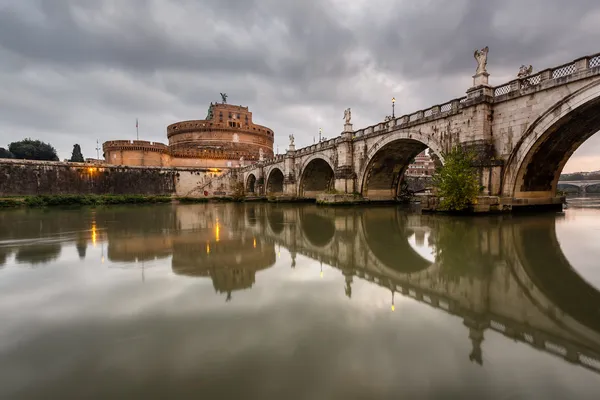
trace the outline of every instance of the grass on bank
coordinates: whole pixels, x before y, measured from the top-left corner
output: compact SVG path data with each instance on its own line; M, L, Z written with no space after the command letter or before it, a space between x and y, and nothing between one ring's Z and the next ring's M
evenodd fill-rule
M161 203L168 203L172 201L171 196L121 195L40 195L36 196L29 196L4 198L0 198L0 208L27 207L67 206L94 206L124 204Z

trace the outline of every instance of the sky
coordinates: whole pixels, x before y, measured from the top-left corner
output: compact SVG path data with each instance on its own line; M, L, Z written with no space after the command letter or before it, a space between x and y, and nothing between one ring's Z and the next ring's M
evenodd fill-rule
M139 118L139 135L142 140L166 142L166 125L182 120L205 118L210 101L220 101L220 92L228 93L228 103L249 106L255 122L269 127L275 131L275 150L285 151L290 133L295 135L297 148L312 144L322 127L323 137L332 138L343 130L343 110L350 106L355 130L380 122L391 113L391 98L396 97L396 115L409 113L465 95L475 70L474 49L490 46L487 68L492 86L512 80L521 64L532 64L537 71L600 51L600 1L578 0L566 4L563 0L494 1L468 0L437 1L433 0L351 0L0 0L0 148L27 136L52 143L62 158L69 158L75 142L81 145L84 157L96 157L96 141L136 138L135 120ZM600 133L588 140L573 156L563 171L600 170Z

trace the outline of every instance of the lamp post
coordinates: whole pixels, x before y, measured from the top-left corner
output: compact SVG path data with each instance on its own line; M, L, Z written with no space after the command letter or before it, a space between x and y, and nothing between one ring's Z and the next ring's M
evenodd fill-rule
M392 99L392 118L395 118L395 102L396 100L394 96Z

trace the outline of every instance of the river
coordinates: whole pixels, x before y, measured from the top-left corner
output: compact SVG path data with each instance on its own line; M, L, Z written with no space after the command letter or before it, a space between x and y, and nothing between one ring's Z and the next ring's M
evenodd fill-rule
M594 199L570 201L565 213L540 215L457 217L422 215L400 207L328 208L314 205L226 204L123 206L99 208L0 211L0 398L191 398L238 399L471 398L597 399L600 389L600 211Z

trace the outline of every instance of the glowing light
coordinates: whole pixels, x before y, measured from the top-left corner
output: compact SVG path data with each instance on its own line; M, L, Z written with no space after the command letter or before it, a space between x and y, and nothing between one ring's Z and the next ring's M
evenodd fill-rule
M96 226L94 222L92 225L92 242L94 247L96 246L97 236Z
M212 172L220 172L220 169L214 168L209 168L209 171Z
M395 311L395 305L392 304L391 307L391 311Z
M323 278L323 271L321 271L320 274L320 278Z
M255 249L257 245L256 240L254 237L253 242L253 246Z
M101 263L104 263L105 262L105 258L103 255L101 258Z
M216 220L215 231L215 238L216 242L219 242L220 238L220 225L218 219Z
M209 254L210 254L210 246L208 242L206 244L206 253Z

